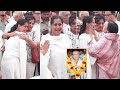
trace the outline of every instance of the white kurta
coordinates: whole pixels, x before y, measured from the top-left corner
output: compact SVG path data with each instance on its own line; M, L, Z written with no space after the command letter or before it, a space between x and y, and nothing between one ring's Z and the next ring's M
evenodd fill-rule
M12 27L17 23L14 18L10 20L10 21L6 26L4 32L5 33L9 32L11 30L11 26Z
M63 32L64 34L68 34L70 30L70 25L68 24L63 23Z
M2 38L3 32L4 31L0 30L0 68L1 66L2 53L1 48L3 46L4 42Z
M5 49L1 63L1 69L3 78L8 79L25 79L26 77L26 67L27 55L26 46L26 42L18 37L19 36L13 36L15 37L10 37L5 43Z
M67 71L66 60L67 52L67 48L71 48L72 46L71 40L70 40L68 36L64 34L60 34L60 36L52 36L49 34L45 35L44 34L41 40L41 43L44 43L45 40L49 40L50 42L50 46L48 52L47 51L45 58L46 56L46 64L52 75L55 79L67 79L68 77ZM41 66L40 70L40 72L44 72L42 71L41 70L43 70ZM40 64L43 64L41 63L42 61L40 60ZM44 63L44 60L43 61ZM40 74L41 76L41 73Z
M94 63L95 63L96 59L90 56L89 55L87 51L87 77L88 79L95 78L95 72L94 72L95 71ZM85 48L85 49L88 49L89 45L88 44L91 40L90 36L88 34L84 33L80 35L80 37L79 37L79 42L81 43L79 44L79 48ZM92 43L96 43L95 39L92 40ZM94 38L94 37L93 38ZM93 74L94 73L94 74Z

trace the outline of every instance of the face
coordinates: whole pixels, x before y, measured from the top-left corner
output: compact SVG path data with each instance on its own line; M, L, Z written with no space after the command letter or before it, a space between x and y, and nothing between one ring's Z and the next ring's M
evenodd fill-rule
M51 26L52 31L52 35L57 36L59 36L60 35L62 31L63 25L60 19L58 18L59 19L54 19L54 21L52 25Z
M89 29L89 31L90 29L92 33L96 28L96 25L94 17L92 21L92 22L87 25Z
M35 24L35 20L33 19L34 20L29 20L28 23L28 32L31 32L32 29L34 24Z
M70 11L64 11L63 13L63 17L64 23L68 24L69 23Z
M101 32L103 31L104 21L102 18L101 21L100 19L96 25L96 31Z
M78 52L74 52L73 55L73 59L78 60L79 58L80 57Z
M26 32L28 29L28 23L25 23L25 24L21 26L19 24L19 28L18 26L20 32Z
M80 31L80 22L79 22L75 19L72 24L71 27L72 32L77 33L81 32Z
M33 14L37 22L38 20L40 23L40 18L41 14L40 11L34 11L34 13Z
M6 16L7 15L4 14L0 15L0 18L3 20L7 19L6 18Z
M41 16L44 21L48 21L50 17L50 12L44 12L46 13L42 13Z
M18 20L21 19L25 18L24 17L24 14L21 12L18 16Z
M112 17L113 17L112 13L109 11L105 11L104 16L105 14L105 20L108 21L112 21Z

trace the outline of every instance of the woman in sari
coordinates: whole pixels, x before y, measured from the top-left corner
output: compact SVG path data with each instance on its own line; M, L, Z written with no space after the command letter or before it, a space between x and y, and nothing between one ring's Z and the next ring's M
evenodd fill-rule
M118 25L114 22L108 22L104 27L103 31L105 32L105 36L103 38L99 38L101 39L95 44L92 44L90 45L88 50L89 54L97 59L96 63L97 67L97 75L96 73L97 77L95 78L100 79L117 79L119 77L120 65L120 41L118 40L119 36L117 33L118 31Z

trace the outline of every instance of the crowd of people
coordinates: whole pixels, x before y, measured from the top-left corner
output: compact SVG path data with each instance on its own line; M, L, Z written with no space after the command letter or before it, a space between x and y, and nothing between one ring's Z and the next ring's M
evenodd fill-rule
M77 75L81 77L79 79L119 79L120 77L120 49L120 40L119 36L120 34L120 30L119 11L25 11L27 12L21 11L13 11L12 16L7 15L6 11L0 11L0 68L0 75L2 79L78 79L74 76ZM32 49L37 47L40 46L40 62L36 63L32 63ZM73 67L69 68L67 62L65 58L72 58ZM71 57L67 54L67 49L75 49L71 54ZM77 49L86 49L86 53L76 51ZM79 72L77 70L81 70L79 75L72 72L72 69L76 70L75 72ZM84 65L86 70L82 70L84 68L80 68ZM83 60L86 58L86 54L87 56L86 62ZM69 74L67 69L71 70ZM82 61L84 62L82 65Z

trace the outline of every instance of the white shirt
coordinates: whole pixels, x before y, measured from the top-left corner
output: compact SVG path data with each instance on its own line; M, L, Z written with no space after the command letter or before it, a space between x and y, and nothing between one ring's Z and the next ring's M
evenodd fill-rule
M68 24L63 23L63 32L64 34L68 34L70 30L70 25Z
M4 31L0 30L0 49L3 44L4 43L2 38L3 32Z
M11 26L12 28L17 22L16 23L15 19L11 19L10 21L6 26L4 32L5 33L9 32L11 30Z
M106 33L102 32L97 32L95 29L95 32L97 36L99 39L105 36L103 35Z
M115 22L117 23L118 27L118 33L120 36L120 21L116 20Z
M40 25L41 24L35 23L32 29L33 32L35 32L35 37L37 40L35 41L40 42Z
M66 60L67 52L67 48L71 48L72 46L71 40L70 40L68 36L64 34L60 34L60 36L52 36L49 34L45 35L44 34L41 40L41 44L44 43L45 40L49 40L50 42L50 44L48 52L46 54L47 61L46 63L50 71L54 77L54 78L59 79L67 79L68 77L67 71ZM42 70L40 67L40 71ZM41 60L40 61L41 63Z
M1 47L3 46L4 42L2 38L3 32L4 31L0 30L0 60L1 62L2 54ZM1 65L0 64L0 66L1 66Z

